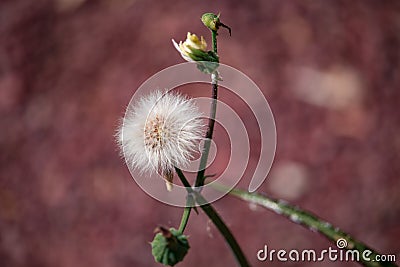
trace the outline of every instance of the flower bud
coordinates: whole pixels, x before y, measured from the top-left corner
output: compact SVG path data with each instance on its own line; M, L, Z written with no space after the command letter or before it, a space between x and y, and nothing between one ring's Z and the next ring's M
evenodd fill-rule
M231 28L221 22L219 16L220 18L220 14L216 15L212 13L206 13L202 15L201 20L205 26L211 30L212 31L217 32L220 26L221 26L228 29L230 36L231 34Z
M194 34L189 33L188 31L187 38L184 42L180 41L179 45L173 39L172 41L176 49L180 52L182 57L187 61L192 62L199 61L203 61L218 62L218 56L214 53L207 52L207 44L202 35L200 39Z
M209 28L209 29L213 31L217 31L220 25L220 20L219 18L220 14L216 15L212 13L206 13L202 15L201 20L205 26Z
M183 260L188 251L190 247L186 236L181 233L177 230L173 228L167 229L163 227L158 227L156 230L157 233L154 239L151 243L152 249L152 253L156 261L164 265L173 266L179 262Z

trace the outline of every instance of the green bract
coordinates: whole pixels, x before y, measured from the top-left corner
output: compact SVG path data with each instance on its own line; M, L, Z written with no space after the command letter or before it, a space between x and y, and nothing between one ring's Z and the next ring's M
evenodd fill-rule
M195 61L204 61L215 62L219 62L218 54L217 56L213 51L208 51L206 52L202 50L193 48L189 48L191 52L190 54L189 52L189 57Z
M152 254L157 262L165 265L172 266L183 260L188 251L190 247L186 236L181 233L177 230L173 228L168 229L161 227L158 228L159 233L157 233L154 239L151 243L152 249Z

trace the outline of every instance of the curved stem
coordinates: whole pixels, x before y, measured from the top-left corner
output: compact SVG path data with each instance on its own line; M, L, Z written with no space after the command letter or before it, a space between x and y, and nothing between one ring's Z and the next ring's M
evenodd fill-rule
M175 167L175 170L183 185L185 186L188 193L187 199L186 206L182 215L181 222L179 228L180 233L183 233L185 229L189 219L191 211L191 208L193 204L193 199L192 195L193 191L190 184L186 178L183 173L179 168Z
M240 266L245 267L250 266L245 256L235 238L231 232L222 219L213 207L209 204L205 204L200 206L217 228L219 231L221 233L233 252L237 261ZM200 204L201 203L208 203L201 194L197 193L195 196L196 198L196 202Z
M251 203L257 204L278 214L286 217L293 222L303 226L310 230L319 232L321 234L331 241L336 243L339 239L343 239L347 242L347 246L343 249L352 250L357 250L359 254L359 263L368 267L389 266L391 267L398 266L391 262L384 262L374 261L380 254L369 247L338 228L323 220L311 213L281 200L273 199L264 195L253 193L249 193L245 191L237 189L232 189L229 194ZM217 190L221 190L222 192L226 192L227 188L222 185L213 183L213 187ZM362 255L367 254L367 257L371 259L370 261L366 260Z
M193 200L194 195L195 200L200 206L209 218L214 224L223 236L226 241L234 254L237 261L241 267L245 267L250 266L235 238L231 232L217 212L199 192L193 190L190 185L182 171L178 168L175 168L176 172L182 183L185 185L188 192L188 201ZM191 207L189 206L184 209L184 211L179 229L182 234L187 224L188 219L190 215Z
M240 247L232 233L218 214L217 212L200 193L195 191L191 188L189 183L182 171L178 168L174 168L177 174L183 185L185 185L188 192L188 201L193 200L193 196L204 212L210 219L214 224L220 232L230 247L237 261L240 265L242 267L250 266ZM181 224L179 227L179 230L182 234L189 218L191 207L189 206L184 209L182 217Z

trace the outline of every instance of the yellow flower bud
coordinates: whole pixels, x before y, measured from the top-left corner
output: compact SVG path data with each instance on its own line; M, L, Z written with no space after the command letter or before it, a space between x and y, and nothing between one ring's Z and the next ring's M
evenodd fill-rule
M187 34L187 38L184 42L180 41L178 45L174 39L172 41L175 47L181 55L185 60L190 62L201 61L205 61L218 62L218 57L212 53L210 54L207 50L207 44L203 36L199 37L196 35L189 32Z
M189 31L187 34L187 38L183 45L181 46L190 46L190 47L204 51L206 51L207 47L207 44L202 35L200 38L200 40L195 34L191 34Z

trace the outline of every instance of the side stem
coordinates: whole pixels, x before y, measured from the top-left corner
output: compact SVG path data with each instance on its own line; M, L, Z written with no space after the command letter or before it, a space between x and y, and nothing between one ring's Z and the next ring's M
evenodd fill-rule
M178 231L181 233L183 233L187 225L190 215L191 211L191 207L185 207L184 210L181 220L181 221Z
M178 229L180 233L183 233L187 225L190 216L191 210L192 205L193 207L194 202L193 197L192 195L193 191L190 184L183 173L179 168L175 167L175 170L182 183L185 187L188 193L187 198L186 206L184 209L182 216L180 225Z
M359 258L356 259L359 263L367 267L393 267L398 266L393 262L375 261L375 259L379 259L381 254L341 230L311 213L301 209L284 201L273 199L267 196L255 193L251 193L238 189L232 189L229 194L251 203L257 204L278 214L286 217L293 222L301 225L313 231L318 232L337 245L340 244L336 242L344 242L343 249L350 250L356 250L359 254ZM213 184L213 186L216 190L220 190L225 193L227 189L225 186L218 184ZM370 260L366 260L362 255L366 255Z

